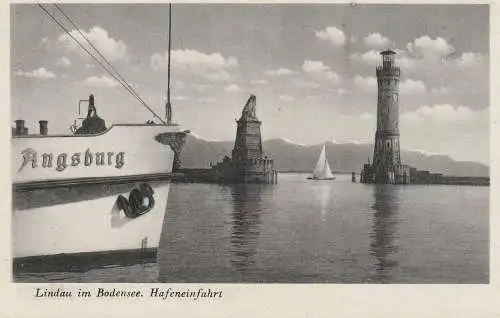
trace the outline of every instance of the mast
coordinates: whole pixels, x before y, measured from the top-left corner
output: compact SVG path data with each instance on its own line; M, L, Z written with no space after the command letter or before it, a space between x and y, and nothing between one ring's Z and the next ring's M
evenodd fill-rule
M167 96L166 113L165 115L167 123L169 126L171 124L172 116L172 110L170 97L170 93L171 71L171 3L169 3L169 17L168 38L168 60L167 81Z

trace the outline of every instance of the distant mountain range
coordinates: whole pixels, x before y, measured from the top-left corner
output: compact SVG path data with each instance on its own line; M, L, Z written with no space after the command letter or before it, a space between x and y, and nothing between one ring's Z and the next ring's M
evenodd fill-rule
M281 139L272 139L264 142L263 146L265 153L275 160L275 165L279 171L311 172L321 151L322 144L306 146L297 144ZM420 170L429 170L434 173L441 173L452 176L489 176L489 167L476 162L466 162L456 161L445 155L429 155L416 151L401 150L402 162ZM234 141L208 141L189 134L181 156L183 168L208 168L211 162L215 163L222 160L225 155L230 156ZM363 166L373 154L373 145L348 143L344 144L326 143L327 155L332 171L349 173L354 172L360 172Z

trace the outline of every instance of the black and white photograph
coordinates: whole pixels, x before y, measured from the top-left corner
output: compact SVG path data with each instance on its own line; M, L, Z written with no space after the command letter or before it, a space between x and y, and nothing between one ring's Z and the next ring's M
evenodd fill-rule
M12 195L11 227L11 282L20 285L26 283L295 284L490 284L490 15L490 4L244 3L170 3L10 3L10 172Z

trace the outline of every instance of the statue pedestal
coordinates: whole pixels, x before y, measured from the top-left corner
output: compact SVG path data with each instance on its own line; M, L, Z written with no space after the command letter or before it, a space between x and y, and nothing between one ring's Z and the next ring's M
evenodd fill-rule
M182 148L185 143L186 132L179 132L177 133L160 134L155 138L162 143L170 146L174 153L173 165L172 172L175 172L182 168L182 164L180 156Z

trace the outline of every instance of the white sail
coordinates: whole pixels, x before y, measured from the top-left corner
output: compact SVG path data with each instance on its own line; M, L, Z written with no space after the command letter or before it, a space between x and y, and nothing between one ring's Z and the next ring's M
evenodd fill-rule
M316 179L329 179L333 178L333 175L330 169L330 167L326 157L326 153L325 146L324 144L322 150L315 167L313 171L313 178Z

